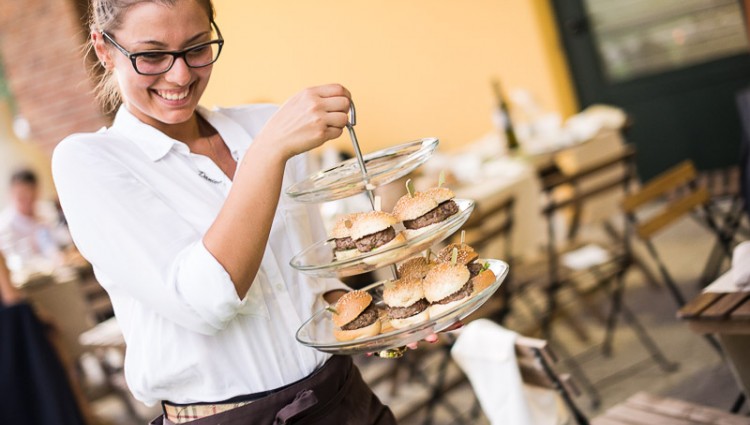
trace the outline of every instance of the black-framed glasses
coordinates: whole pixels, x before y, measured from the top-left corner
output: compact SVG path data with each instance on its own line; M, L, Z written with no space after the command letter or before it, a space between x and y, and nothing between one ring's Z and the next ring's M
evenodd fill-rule
M120 45L106 31L101 31L102 36L127 57L129 58L136 72L141 75L159 75L168 72L174 64L177 58L182 58L188 67L195 68L200 68L213 64L219 58L224 42L219 29L215 22L211 19L211 24L216 31L218 39L202 43L178 51L152 50L132 53L128 51Z

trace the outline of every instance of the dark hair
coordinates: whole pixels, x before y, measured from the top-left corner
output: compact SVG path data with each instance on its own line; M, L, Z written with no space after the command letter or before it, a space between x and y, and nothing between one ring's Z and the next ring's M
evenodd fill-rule
M215 13L213 5L211 0L90 0L90 31L104 31L111 32L117 29L121 25L123 14L131 7L137 4L149 2L158 3L172 7L181 1L196 1L206 12L209 20L213 20ZM111 113L119 106L122 101L116 79L113 72L109 69L105 68L103 72L98 72L99 63L96 62L92 74L98 80L95 88L96 96L106 113ZM87 43L87 51L94 49L90 37Z
M36 174L33 170L29 169L20 169L12 174L10 180L10 184L24 184L36 186L38 183L38 178Z

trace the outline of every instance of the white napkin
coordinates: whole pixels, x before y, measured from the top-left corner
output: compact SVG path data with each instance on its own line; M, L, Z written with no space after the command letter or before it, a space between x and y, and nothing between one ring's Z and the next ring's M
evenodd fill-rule
M743 287L750 289L750 241L744 241L736 246L733 250L731 272L734 283L738 288Z
M595 244L589 244L575 250L562 255L561 260L565 266L573 270L584 270L594 266L602 264L609 261L610 257L608 252L603 248Z
M517 334L487 319L480 319L470 323L463 328L451 352L452 357L468 377L486 415L492 424L537 425L553 425L563 423L567 420L567 412L559 404L557 394L553 391L537 387L527 386L523 384L516 360L514 345Z

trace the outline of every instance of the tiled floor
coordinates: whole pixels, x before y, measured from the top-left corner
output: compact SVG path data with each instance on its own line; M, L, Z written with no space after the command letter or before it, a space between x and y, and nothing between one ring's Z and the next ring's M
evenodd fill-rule
M720 358L704 340L690 331L686 325L675 318L675 305L665 290L644 284L641 276L636 271L628 275L626 302L639 318L669 359L680 364L675 372L665 372L650 360L630 329L624 325L617 330L613 357L605 357L590 348L602 339L603 329L599 321L589 318L584 321L591 336L590 342L581 342L563 326L557 326L556 336L572 354L594 353L580 363L601 397L601 404L597 409L591 405L590 398L584 395L576 401L589 417L641 390L667 395L728 410L736 398L738 391L729 371ZM670 269L683 291L689 296L698 292L697 280L702 270L711 246L710 235L692 220L684 220L657 237L656 242ZM425 390L416 377L409 379L406 367L395 391L389 380L375 386L376 393L399 415L408 409L413 400L425 396ZM125 425L147 422L128 420L118 399L106 398L94 403L96 413L110 424ZM373 379L391 368L393 360L358 358L366 379ZM469 383L463 383L449 398L461 412L468 413L474 404L474 396ZM446 409L438 406L434 424L451 424L456 422ZM526 319L520 312L508 320L507 326L522 328ZM400 423L407 425L422 423L424 414L420 413ZM615 379L608 378L613 372L625 370L627 366L641 361L641 368L628 369ZM420 365L436 363L438 356L428 355L420 360ZM487 420L480 414L479 418L464 423L487 424ZM451 366L451 375L460 373L455 366Z

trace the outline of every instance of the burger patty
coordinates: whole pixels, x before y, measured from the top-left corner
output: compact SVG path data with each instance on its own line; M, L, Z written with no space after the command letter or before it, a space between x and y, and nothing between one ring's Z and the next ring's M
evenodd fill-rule
M368 326L372 324L379 319L378 309L375 305L371 303L359 316L352 321L341 327L342 330L353 330L361 328Z
M394 227L389 227L384 230L365 236L359 239L355 240L356 248L361 252L369 252L376 248L386 244L395 238L396 234Z
M342 238L334 238L335 244L335 251L343 251L347 250L356 249L357 247L355 243L351 237L346 237Z
M418 314L425 310L429 307L429 302L423 298L409 306L405 307L389 307L388 312L388 317L391 319L402 319L410 317Z
M471 279L479 274L480 274L484 266L483 265L476 262L473 262L469 264L468 263L467 267L470 273Z
M460 207L451 199L440 204L435 208L420 217L413 220L407 220L403 221L404 228L414 230L436 223L438 223L444 220L448 217L458 212Z
M454 293L440 300L434 302L433 304L447 304L451 302L463 299L470 296L473 290L473 282L471 278L461 289Z

